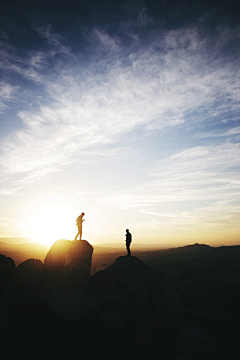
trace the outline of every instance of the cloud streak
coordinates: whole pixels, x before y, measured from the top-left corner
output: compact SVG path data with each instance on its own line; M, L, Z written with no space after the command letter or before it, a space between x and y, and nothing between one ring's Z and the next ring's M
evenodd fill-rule
M134 189L130 189L122 192L117 196L106 198L106 203L113 204L128 204L125 206L148 206L155 203L163 203L175 201L180 201L184 202L188 201L205 200L213 199L218 200L229 198L236 200L240 193L239 167L240 167L240 144L225 143L217 146L209 146L193 147L176 154L162 161L159 165L159 172L155 172L150 175L152 179L137 188L134 195Z
M155 33L150 43L146 45L133 41L127 48L120 39L115 39L101 29L94 29L92 33L96 50L92 53L88 62L82 60L83 54L70 53L70 49L61 44L61 36L53 33L50 26L46 28L39 28L38 33L45 38L53 48L45 52L31 53L28 59L8 57L7 67L44 87L46 102L42 99L39 105L19 112L23 127L7 137L2 144L2 154L0 162L7 174L20 174L24 177L35 177L34 174L47 174L81 158L81 153L92 147L117 142L124 135L136 129L153 132L174 127L190 127L200 123L215 121L220 114L239 110L239 72L237 62L226 55L217 60L217 55L222 52L227 40L237 37L237 32L224 31L225 36L220 33L218 41L212 49L212 40L207 37L201 38L196 28L182 29L166 32ZM57 59L51 76L43 71L44 63L57 54L66 56L64 63ZM6 84L4 91L6 101L11 95L11 86ZM97 56L101 51L101 57Z
M16 92L16 87L13 86L8 83L1 81L0 84L0 113L3 113L7 106L9 101L13 98L14 94L15 90Z
M239 144L226 143L216 146L209 146L193 147L178 153L166 159L159 164L160 171L153 173L149 181L137 187L122 191L111 196L103 197L101 201L104 206L112 206L119 207L123 210L130 209L134 209L147 216L148 220L133 223L132 226L140 230L144 226L150 229L154 229L166 227L171 229L184 228L191 230L191 227L202 224L203 228L212 227L223 227L228 225L234 228L239 228L240 209L240 182L239 178L240 156L240 148ZM173 203L175 211L170 211Z

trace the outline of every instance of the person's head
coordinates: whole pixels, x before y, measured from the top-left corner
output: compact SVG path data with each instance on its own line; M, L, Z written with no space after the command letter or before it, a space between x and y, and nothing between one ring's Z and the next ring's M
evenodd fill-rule
M129 229L126 229L127 234L129 231Z
M86 214L83 212L82 211L81 216L84 216Z

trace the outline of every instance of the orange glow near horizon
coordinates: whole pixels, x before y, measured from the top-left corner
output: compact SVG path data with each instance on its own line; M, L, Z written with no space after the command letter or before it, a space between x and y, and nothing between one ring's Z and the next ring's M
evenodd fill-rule
M94 245L105 243L116 245L125 246L125 229L129 228L133 238L132 247L144 246L151 247L168 247L182 246L195 243L206 244L211 246L230 245L239 244L239 229L222 224L217 226L212 226L205 223L191 224L191 217L188 225L185 219L185 223L173 226L168 218L164 218L165 221L160 224L151 220L152 216L140 213L136 211L119 209L114 209L109 206L102 206L90 199L61 196L56 193L46 194L25 199L23 203L20 204L21 218L19 218L18 227L15 236L25 237L40 244L51 246L56 240L63 239L73 240L77 233L76 218L84 211L86 215L83 227L83 238ZM137 213L141 221L134 221ZM145 220L149 216L149 221Z
M27 220L27 225L26 225L29 236L37 242L43 244L47 244L52 245L56 240L64 238L72 238L74 231L76 232L78 228L74 228L75 217L77 217L75 213L73 214L65 209L65 208L52 205L50 206L43 206L41 207L31 215L29 217Z

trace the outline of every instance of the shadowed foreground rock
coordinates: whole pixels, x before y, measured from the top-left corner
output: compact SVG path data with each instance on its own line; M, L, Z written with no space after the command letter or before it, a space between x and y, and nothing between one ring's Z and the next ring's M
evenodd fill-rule
M14 262L10 257L6 257L5 255L0 254L0 286L5 286L9 281L13 273L15 267L15 263Z
M89 293L98 299L101 306L105 309L101 314L99 319L100 337L103 343L109 346L109 350L112 350L114 355L117 354L117 358L134 359L142 358L149 359L169 359L174 357L174 348L178 331L180 327L182 309L180 297L177 291L167 280L164 274L151 269L135 257L126 257L118 257L115 263L108 268L99 272L90 278Z
M44 261L45 266L49 271L49 275L51 272L52 280L61 287L63 286L67 286L75 289L77 293L86 291L88 285L88 281L90 277L90 272L92 259L93 247L85 240L77 241L61 240L57 240L53 245L49 251Z
M45 269L44 265L41 260L29 259L28 259L17 266L14 272L14 275L13 280L16 285L26 287L32 287L41 284L45 276Z
M119 257L114 264L90 278L90 271L93 249L87 241L75 241L61 240L55 242L45 258L44 264L37 260L30 259L19 265L14 274L15 280L0 290L0 305L3 311L4 327L11 330L7 332L6 341L19 338L19 353L23 353L26 360L31 359L60 360L71 359L91 360L100 359L111 360L156 359L167 360L174 359L174 349L181 318L181 303L178 292L167 280L165 275L150 268L141 261L135 257Z
M95 300L90 296L86 294L88 283L90 276L90 271L92 258L93 248L86 240L78 241L60 240L55 242L49 251L44 261L46 269L46 277L44 282L37 294L54 313L59 318L63 320L68 321L85 318L86 316L95 304Z

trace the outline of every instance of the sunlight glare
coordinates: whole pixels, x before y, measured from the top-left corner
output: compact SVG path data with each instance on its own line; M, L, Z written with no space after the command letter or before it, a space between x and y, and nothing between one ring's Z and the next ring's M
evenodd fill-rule
M33 238L38 242L44 244L53 244L55 240L62 239L72 239L73 235L77 230L75 224L76 214L68 211L70 209L67 209L55 206L43 206L28 218L28 227L30 235Z

